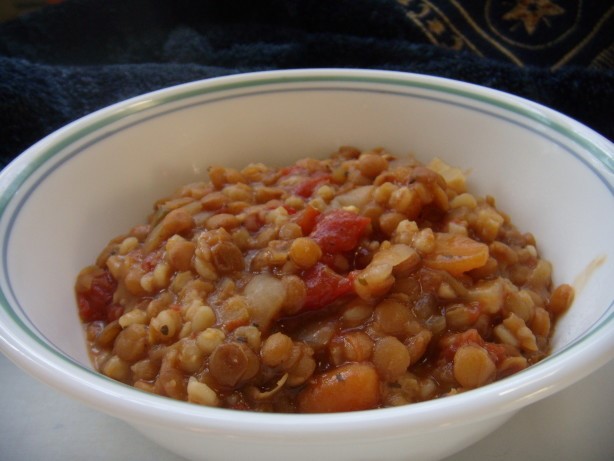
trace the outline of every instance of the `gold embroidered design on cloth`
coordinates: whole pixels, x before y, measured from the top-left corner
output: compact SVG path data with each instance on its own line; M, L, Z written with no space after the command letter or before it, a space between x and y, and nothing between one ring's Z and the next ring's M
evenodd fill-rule
M531 35L535 32L542 22L547 25L549 25L548 17L564 14L565 10L551 0L518 0L515 6L503 16L503 20L515 21L515 27L522 23L527 33Z

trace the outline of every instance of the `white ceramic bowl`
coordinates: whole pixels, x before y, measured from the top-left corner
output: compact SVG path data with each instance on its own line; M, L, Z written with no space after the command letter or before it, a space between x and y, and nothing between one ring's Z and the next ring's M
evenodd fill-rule
M370 460L438 459L464 448L495 430L518 410L577 381L610 360L614 354L614 145L595 132L552 110L506 94L458 82L423 76L379 71L315 70L248 74L191 83L135 98L92 114L45 138L16 159L0 174L0 255L1 265L0 348L15 363L44 382L93 407L124 420L161 445L190 459L317 460ZM285 165L302 156L323 156L348 143L363 149L380 146L400 154L412 151L425 162L435 156L470 171L470 187L479 194L492 194L521 230L534 232L543 255L554 263L556 283L572 282L578 292L573 307L555 329L553 354L538 365L502 381L457 396L396 408L326 415L263 414L206 408L144 393L111 380L91 370L72 292L77 271L92 261L107 241L147 216L154 200L174 190L177 186L202 177L211 162L237 167L253 161Z

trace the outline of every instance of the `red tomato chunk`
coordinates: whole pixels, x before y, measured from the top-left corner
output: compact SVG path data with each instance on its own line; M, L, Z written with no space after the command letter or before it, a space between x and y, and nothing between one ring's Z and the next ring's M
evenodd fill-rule
M353 284L349 278L341 276L324 264L319 263L306 272L303 277L307 291L303 308L307 310L321 308L325 307L344 295L353 292Z
M311 237L316 241L324 252L333 254L351 251L356 248L367 227L371 223L370 219L345 210L336 210L320 216L317 221L315 228L311 233Z
M299 184L295 189L295 193L298 195L306 198L311 196L316 188L330 181L330 175L324 174L318 174L317 176L308 179Z
M91 286L89 290L77 295L78 300L79 314L82 321L87 322L98 320L114 320L119 317L118 307L112 303L113 297L117 284L108 271L105 271L91 279Z

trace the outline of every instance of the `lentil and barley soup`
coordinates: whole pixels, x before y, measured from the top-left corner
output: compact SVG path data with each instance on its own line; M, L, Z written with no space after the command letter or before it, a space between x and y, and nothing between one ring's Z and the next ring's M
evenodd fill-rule
M400 159L380 148L364 152L344 146L325 160L306 158L282 169L253 163L240 170L215 166L209 168L209 181L188 184L169 197L157 201L147 223L136 225L126 234L111 240L94 264L81 270L75 285L80 317L85 327L90 354L96 368L105 375L145 391L209 406L269 412L339 412L395 406L437 398L476 388L518 372L546 356L555 320L569 307L574 293L570 285L551 286L551 264L539 257L534 237L517 229L489 196L481 198L467 192L464 172L437 159L425 166L412 158Z

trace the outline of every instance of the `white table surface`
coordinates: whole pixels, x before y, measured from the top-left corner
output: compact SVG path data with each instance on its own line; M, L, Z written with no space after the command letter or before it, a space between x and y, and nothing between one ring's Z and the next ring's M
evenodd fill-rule
M182 461L178 457L151 442L125 423L91 409L36 381L0 355L0 461L63 461L72 460ZM447 459L446 461L517 461L551 460L562 461L614 461L614 360L607 365L581 381L559 393L522 410L500 429L482 441Z

